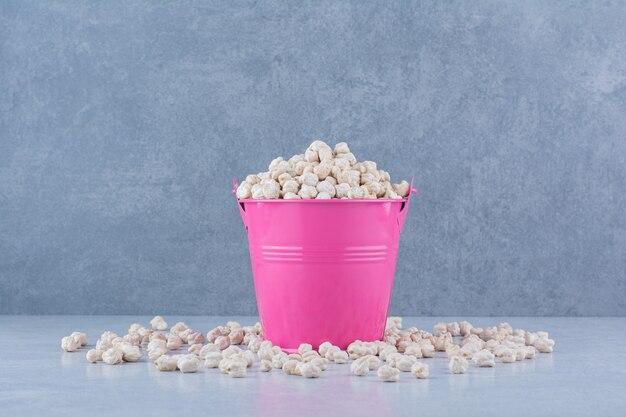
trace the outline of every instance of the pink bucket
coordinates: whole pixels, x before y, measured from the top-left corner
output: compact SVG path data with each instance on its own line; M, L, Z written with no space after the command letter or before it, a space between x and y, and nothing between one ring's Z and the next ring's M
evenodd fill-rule
M301 343L311 343L315 349L326 340L344 349L354 340L375 341L383 338L392 289L400 236L412 193L417 193L411 184L411 192L406 199L351 200L345 199L319 200L265 200L239 199L238 204L248 236L257 303L265 338L288 351L296 350Z

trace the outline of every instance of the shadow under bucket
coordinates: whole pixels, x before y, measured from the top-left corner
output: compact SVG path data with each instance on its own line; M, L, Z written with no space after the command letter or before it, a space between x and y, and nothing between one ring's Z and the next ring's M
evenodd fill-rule
M404 199L259 200L239 198L238 205L247 233L258 308L265 338L287 351L293 351L302 343L311 343L315 349L326 340L343 349L354 340L375 341L383 338L392 289L400 235L410 202L412 193L417 193L411 181L410 195Z

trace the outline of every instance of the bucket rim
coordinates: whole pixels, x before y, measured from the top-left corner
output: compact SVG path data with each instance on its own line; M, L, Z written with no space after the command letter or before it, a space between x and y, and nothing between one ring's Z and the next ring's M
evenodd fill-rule
M281 203L294 204L298 203L313 204L347 204L370 203L406 203L409 198L395 199L341 199L337 198L327 199L238 199L236 200L241 203L274 203L272 204Z
M332 199L285 199L281 198L277 199L255 199L249 198L245 199L241 199L236 196L236 192L238 185L236 178L233 178L233 188L232 192L239 203L258 203L262 202L264 203L268 202L273 203L287 203L291 204L300 203L313 204L311 203L320 204L339 203L344 204L351 203L349 204L360 203L408 203L413 193L414 194L419 195L419 190L413 187L414 178L411 178L408 196L398 199L391 199L387 198L369 199L366 198L358 199L330 198Z

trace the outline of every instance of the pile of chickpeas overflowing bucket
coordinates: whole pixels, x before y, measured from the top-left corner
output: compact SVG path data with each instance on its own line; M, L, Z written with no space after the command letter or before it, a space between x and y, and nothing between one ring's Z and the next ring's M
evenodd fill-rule
M233 377L245 377L249 368L257 366L262 373L279 370L288 375L318 378L330 366L350 363L349 370L354 376L365 376L375 371L380 381L397 382L402 372L411 372L418 380L429 377L428 360L443 351L449 360L448 370L455 375L467 372L471 362L477 367L495 367L496 360L505 364L534 358L537 352L551 353L555 342L543 331L534 332L513 328L507 323L479 329L466 321L436 324L431 332L411 327L404 329L400 317L387 317L393 284L399 241L412 196L418 192L407 180L392 184L390 175L371 161L358 162L346 142L341 142L332 147L317 139L301 154L297 154L286 160L280 156L271 162L267 171L248 176L233 189L248 239L260 323L248 327L232 321L203 333L180 322L170 328L161 316L155 316L148 328L138 323L131 324L126 335L121 336L111 331L104 332L86 355L88 361L112 365L140 361L145 357L161 371L197 372L202 365ZM69 353L89 344L86 333L76 332L62 339L62 348Z

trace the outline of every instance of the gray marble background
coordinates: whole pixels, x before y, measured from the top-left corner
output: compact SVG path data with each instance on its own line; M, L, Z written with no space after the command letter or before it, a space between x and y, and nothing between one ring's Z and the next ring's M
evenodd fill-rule
M0 313L69 314L255 314L256 308L245 233L231 191L231 178L262 170L274 156L301 153L312 139L347 140L359 158L376 160L397 179L414 177L421 194L412 205L401 241L391 313L418 315L625 315L626 311L626 8L625 2L464 2L293 2L1 1L0 6Z

